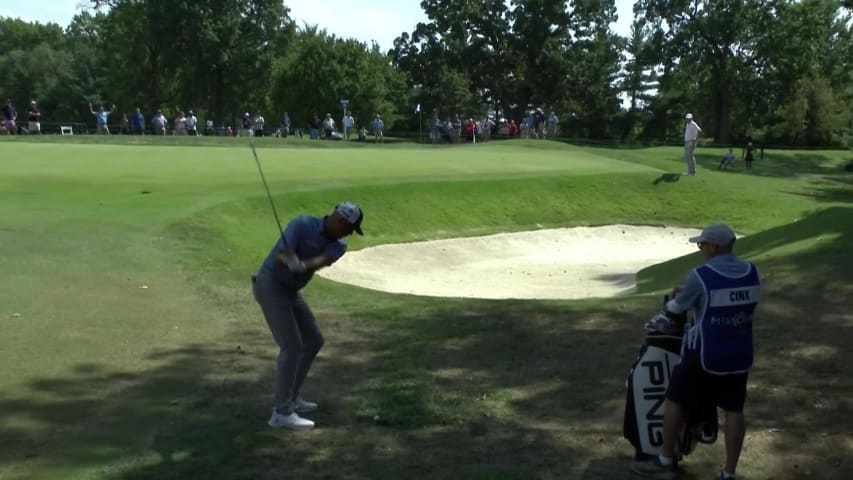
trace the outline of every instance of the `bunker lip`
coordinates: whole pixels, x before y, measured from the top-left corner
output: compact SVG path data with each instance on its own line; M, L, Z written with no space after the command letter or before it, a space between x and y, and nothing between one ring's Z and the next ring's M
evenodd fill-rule
M319 276L340 282L381 291L425 296L494 299L575 299L610 297L630 294L636 292L636 272L646 267L697 251L695 245L688 242L688 238L697 235L701 230L690 228L623 225L550 229L492 235L375 246L348 253L332 267L318 272Z

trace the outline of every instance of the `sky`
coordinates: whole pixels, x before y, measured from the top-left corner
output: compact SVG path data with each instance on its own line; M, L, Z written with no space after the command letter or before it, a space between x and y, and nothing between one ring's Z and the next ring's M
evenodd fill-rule
M369 44L375 40L384 51L392 48L394 39L404 31L411 32L417 23L428 20L420 7L420 0L285 0L285 4L290 8L292 17L300 27L305 23L318 26L328 32L344 38L354 38ZM0 16L21 18L26 21L53 22L65 27L79 10L80 0L0 0ZM628 35L632 18L632 7L634 0L616 0L617 11L620 18L614 27L614 31L624 36Z

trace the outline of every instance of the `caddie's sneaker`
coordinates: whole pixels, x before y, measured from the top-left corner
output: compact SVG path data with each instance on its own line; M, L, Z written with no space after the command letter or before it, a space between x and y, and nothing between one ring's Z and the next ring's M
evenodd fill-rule
M289 430L298 431L312 429L314 426L314 422L310 420L302 418L295 412L285 415L274 410L268 422L268 426L275 428L284 428Z
M304 400L302 397L298 397L294 403L294 410L298 413L308 413L316 411L319 408L317 403Z
M630 471L644 478L648 478L664 480L676 480L679 476L679 472L675 463L666 466L661 464L659 458L656 456L647 461L633 461L630 467Z

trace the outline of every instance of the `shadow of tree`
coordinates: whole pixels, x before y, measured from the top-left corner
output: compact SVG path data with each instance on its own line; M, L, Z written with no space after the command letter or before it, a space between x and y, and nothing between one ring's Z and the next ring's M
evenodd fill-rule
M751 170L747 170L739 155L731 167L722 172L741 173L782 178L789 178L804 175L839 175L844 173L841 160L829 154L817 151L808 152L765 151L765 155L762 161L757 154ZM705 153L697 153L695 156L698 164L709 170L718 170L722 156Z
M812 182L810 190L803 192L785 192L794 195L803 196L820 202L839 203L853 203L853 176L825 176L816 181Z

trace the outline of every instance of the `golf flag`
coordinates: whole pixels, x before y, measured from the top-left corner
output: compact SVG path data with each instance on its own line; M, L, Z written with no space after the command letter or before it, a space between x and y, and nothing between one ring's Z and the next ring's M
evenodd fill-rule
M420 113L421 109L421 107L419 103L416 106L415 110L415 114L416 114Z

